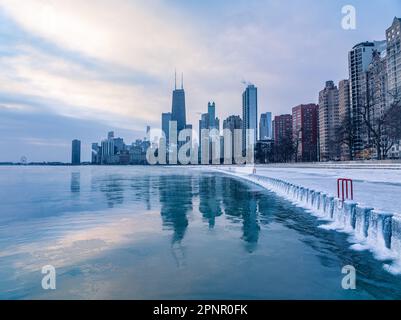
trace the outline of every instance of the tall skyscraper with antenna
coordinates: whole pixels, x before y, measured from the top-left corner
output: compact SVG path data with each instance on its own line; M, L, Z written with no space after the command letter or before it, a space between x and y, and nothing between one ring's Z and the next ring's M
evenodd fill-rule
M175 88L173 92L172 103L172 107L171 120L177 122L177 128L178 132L186 128L186 110L185 99L184 82L183 75L182 73L181 80L181 88L177 90L177 77L175 72Z

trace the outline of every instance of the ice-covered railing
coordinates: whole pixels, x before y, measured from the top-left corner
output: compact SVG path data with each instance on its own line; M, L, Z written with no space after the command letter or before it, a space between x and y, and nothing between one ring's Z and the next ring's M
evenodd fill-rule
M343 201L337 198L324 193L293 184L282 180L254 174L243 173L239 174L234 171L224 172L245 178L246 179L262 186L290 200L295 202L301 206L312 211L318 217L331 222L332 229L343 230L354 235L356 242L362 243L368 247L376 249L376 251L389 253L393 258L401 259L401 215L377 210L376 209L362 206L354 201Z

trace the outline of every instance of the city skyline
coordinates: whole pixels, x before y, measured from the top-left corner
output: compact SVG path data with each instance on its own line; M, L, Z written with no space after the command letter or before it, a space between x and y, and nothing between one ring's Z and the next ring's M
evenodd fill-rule
M234 3L222 2L218 4L188 2L184 3L174 2L168 7L157 1L147 4L119 1L114 4L116 16L108 13L108 3L102 2L97 6L75 2L47 7L40 2L28 1L22 5L8 1L0 1L0 20L2 24L1 62L2 68L0 96L1 133L4 138L0 142L9 152L0 156L0 161L19 161L22 156L27 156L29 161L69 161L71 142L75 137L82 141L82 161L90 161L91 142L100 140L104 131L115 131L131 142L142 137L145 126L160 127L160 114L170 110L171 101L172 73L176 67L186 74L187 100L187 123L197 124L206 102L213 99L218 107L217 116L222 120L233 114L241 114L241 92L245 88L241 81L252 81L259 89L259 114L268 111L276 115L290 112L291 108L301 103L317 102L317 93L325 81L332 79L335 83L348 77L347 54L355 44L365 41L385 40L385 31L396 14L400 12L401 5L395 1L386 1L387 5L354 1L358 21L356 30L346 31L341 28L342 2L309 5L295 1L291 9L274 2L259 3L251 1ZM134 16L148 27L149 33L128 42L121 23L114 19L117 15L123 21L131 21ZM28 11L42 12L40 16L26 19ZM213 20L210 26L203 26L205 16ZM111 43L116 49L110 52L105 45ZM129 23L130 31L136 30L135 23ZM152 43L146 44L146 36L152 36ZM314 36L312 42L300 34ZM77 7L81 14L72 18ZM289 86L293 95L285 94ZM150 49L159 53L149 56ZM373 19L378 13L383 19ZM71 30L71 20L76 24ZM113 37L123 30L120 37ZM108 22L107 28L102 24Z

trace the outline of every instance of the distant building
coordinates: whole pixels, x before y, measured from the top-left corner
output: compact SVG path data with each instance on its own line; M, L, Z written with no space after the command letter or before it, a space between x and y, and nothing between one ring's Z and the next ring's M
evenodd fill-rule
M220 124L219 118L216 117L216 107L214 102L209 102L208 105L208 112L204 114L201 115L201 118L199 122L199 130L204 129L210 129L208 130L215 129L220 130L220 127L219 122ZM199 135L200 137L201 132L200 130Z
M220 130L219 121L219 120L216 116L216 109L215 102L209 102L208 105L208 128L211 129L215 129Z
M394 98L401 99L401 31L401 18L395 17L392 24L386 31L386 36L387 54L386 58L387 64L388 90L390 94L388 98L387 104L390 106ZM389 156L392 158L401 158L401 141L395 145L391 148Z
M201 119L199 121L199 139L201 139L201 135L202 129L208 129L208 119L209 117L207 113L205 113L201 115Z
M177 89L177 85L175 80L175 88L173 92L172 101L172 106L171 121L176 121L177 123L177 129L178 133L186 128L186 112L185 93L183 85L183 79L182 77L181 85L181 89Z
M259 128L259 140L263 141L272 139L272 116L271 112L265 112L267 113L262 113L260 117Z
M283 115L275 116L274 121L274 140L276 144L280 144L282 142L286 140L292 140L292 115L288 114Z
M368 116L369 126L378 133L378 125L382 120L390 104L388 85L387 66L387 60L385 56L385 51L380 53L374 49L371 62L369 65L367 70L364 74L364 83L366 83L366 90L367 94L366 99L364 102ZM374 135L367 127L365 123L362 134L364 145L364 156L371 158L380 158L377 151L377 146L375 142ZM387 139L384 134L379 140L384 144Z
M228 129L234 133L234 130L237 129L242 129L242 120L240 116L236 115L231 115L223 121L223 129Z
M72 154L71 161L72 165L80 165L81 163L81 141L79 140L73 140L72 143Z
M101 145L100 147L98 143L92 143L92 150L91 163L94 164L100 164L101 162Z
M162 130L165 135L166 141L166 145L170 144L169 143L169 126L171 119L171 113L162 113Z
M135 165L143 165L147 164L146 153L146 152L150 145L150 142L137 139L131 146L128 147L129 161L129 163Z
M339 160L339 145L337 142L337 132L339 125L339 94L337 86L334 85L333 81L327 81L324 89L319 94L319 114L320 158L321 161Z
M114 132L108 132L108 138L102 141L101 140L100 155L101 153L100 160L100 164L120 164L120 155L127 153L126 146L123 139L114 137Z
M215 102L208 102L208 112L204 114L201 115L201 119L199 121L199 156L201 161L202 147L202 130L206 129L211 130L215 129L219 131L220 129L220 125L219 118L216 117L216 107ZM209 138L209 157L211 161L212 157L211 148L212 147L210 137ZM220 143L222 148L223 142L218 142Z
M243 131L242 133L243 137L242 141L243 145L243 150L247 149L246 148L247 142L247 130L254 130L254 140L249 142L255 146L258 135L258 100L257 89L253 84L249 84L243 93L242 98L242 109Z
M342 130L342 136L339 142L340 144L340 160L347 161L351 160L351 151L350 149L352 140L352 136L351 115L351 104L350 87L350 83L348 79L340 81L338 86L339 94L339 130ZM344 139L346 141L340 141Z
M275 135L275 121L273 118L272 123L272 138L274 142L276 140Z
M231 151L233 156L233 164L234 162L234 151L235 153L234 146L234 134L235 130L242 130L242 128L243 126L241 117L237 115L231 115L223 121L223 129L227 129L231 131L232 139Z
M401 37L401 18L395 17L392 24L386 31L387 62L388 85L388 89L391 95L401 95Z
M114 139L109 137L109 138L105 140L101 141L101 164L112 164L114 161L115 150Z
M304 104L297 106L292 109L292 118L293 122L292 127L293 136L295 151L295 160L297 161L310 162L317 161L318 123L318 113L319 107L315 104Z
M355 45L349 53L349 75L350 87L351 109L351 120L354 140L352 148L353 159L364 159L364 150L367 142L366 139L366 131L364 127L362 116L364 103L366 103L367 91L367 87L365 77L364 75L372 61L373 53L375 50L381 52L385 50L386 42L382 41L376 42L363 42Z

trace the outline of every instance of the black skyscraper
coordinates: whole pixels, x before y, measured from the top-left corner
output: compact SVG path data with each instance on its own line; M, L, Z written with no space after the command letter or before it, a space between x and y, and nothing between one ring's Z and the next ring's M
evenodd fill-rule
M72 159L71 161L72 165L80 165L81 161L81 141L77 140L73 140L72 143Z
M186 128L186 115L185 96L185 92L183 88L183 79L182 77L181 88L182 89L177 89L175 80L175 90L173 91L172 108L171 120L177 122L177 131L179 132L184 129Z

